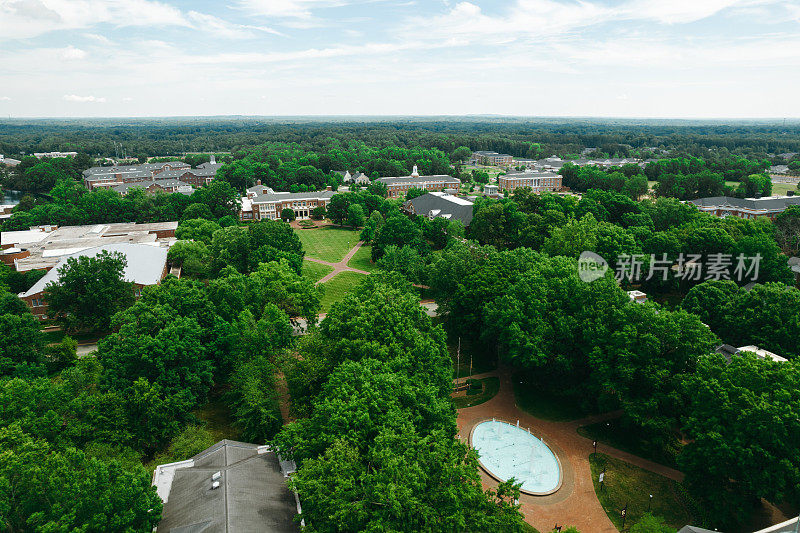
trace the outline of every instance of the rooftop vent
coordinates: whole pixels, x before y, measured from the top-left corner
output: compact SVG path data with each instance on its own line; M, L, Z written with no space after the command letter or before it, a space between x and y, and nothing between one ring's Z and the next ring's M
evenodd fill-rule
M214 481L213 483L212 481L211 489L213 490L218 489L220 485L219 481Z
M217 481L221 476L221 471L216 471L212 476L212 481Z

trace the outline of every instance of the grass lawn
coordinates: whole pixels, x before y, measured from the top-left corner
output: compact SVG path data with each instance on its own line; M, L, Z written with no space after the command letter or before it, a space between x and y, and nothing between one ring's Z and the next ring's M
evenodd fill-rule
M453 400L457 409L479 405L491 399L499 392L500 382L498 377L490 377L479 380L483 389L476 394L456 397Z
M676 457L679 452L677 448L662 452L656 451L642 445L642 440L638 434L630 428L621 424L620 418L578 428L578 434L593 440L597 440L599 444L604 444L673 468L677 467Z
M379 270L378 266L371 262L371 246L367 245L363 245L355 253L348 263L349 267L369 272L374 272Z
M797 194L799 192L796 184L790 183L772 183L772 195L785 195L789 191L793 191Z
M352 272L341 272L325 283L320 286L324 287L325 293L322 299L321 312L325 313L329 311L333 303L340 301L348 294L367 276Z
M315 283L324 277L324 276L333 271L333 267L310 261L304 261L302 271L303 275Z
M590 455L590 461L593 483L597 497L610 519L619 530L622 525L621 511L627 504L627 517L625 523L626 528L635 523L647 512L651 493L652 494L651 513L663 518L667 524L677 529L692 522L692 516L682 494L680 484L672 480L609 456L599 453ZM597 476L605 469L604 485L601 491Z
M574 420L590 414L571 398L561 397L549 391L534 383L530 382L522 375L516 374L512 377L516 404L519 408L537 418L554 421L565 421Z
M360 232L349 229L345 229L337 227L327 226L321 228L305 230L302 229L296 230L307 256L334 263L342 260L350 249L354 247L360 239Z

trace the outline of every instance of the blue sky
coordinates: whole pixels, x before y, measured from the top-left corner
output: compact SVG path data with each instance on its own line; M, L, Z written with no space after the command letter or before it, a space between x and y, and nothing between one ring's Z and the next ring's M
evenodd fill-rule
M230 0L217 2L172 0L0 0L0 116L67 116L264 115L441 115L488 114L544 116L689 117L800 117L800 0L493 0Z

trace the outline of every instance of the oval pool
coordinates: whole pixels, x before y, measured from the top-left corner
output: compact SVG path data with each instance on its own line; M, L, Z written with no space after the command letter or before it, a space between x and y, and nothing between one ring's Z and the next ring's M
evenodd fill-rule
M534 495L548 495L559 489L561 484L561 469L559 460L545 443L527 431L506 422L493 420L480 423L473 428L470 436L472 447L478 452L481 465L491 475L502 482L514 476L517 482L522 483L521 488L522 492Z

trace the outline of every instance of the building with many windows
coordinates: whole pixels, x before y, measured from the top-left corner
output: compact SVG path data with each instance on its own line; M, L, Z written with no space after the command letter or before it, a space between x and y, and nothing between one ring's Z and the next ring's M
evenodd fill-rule
M438 191L440 192L446 189L459 189L461 184L460 180L448 175L442 175L420 176L415 165L412 174L404 177L389 177L377 178L376 181L385 184L387 188L387 196L393 198L404 196L410 188L418 188L429 192Z
M496 166L505 166L513 163L513 156L492 151L477 151L472 154L469 162L473 164L478 164Z
M222 164L216 162L212 156L212 161L201 164L196 168L192 168L189 164L179 161L175 161L160 163L150 163L139 165L103 167L92 167L83 172L84 185L89 189L115 187L125 184L170 180L177 180L196 187L200 187L206 185L212 181Z
M522 172L503 175L498 177L498 186L500 191L504 192L506 191L511 192L518 188L523 187L530 188L533 192L556 191L562 189L562 176L558 174L547 172Z
M327 206L331 198L338 192L332 191L330 186L327 190L295 193L285 192L274 192L269 187L258 185L248 190L248 195L242 199L242 209L240 213L240 221L256 221L265 219L274 220L280 219L282 210L288 208L293 210L297 220L310 219L313 210L320 206Z

